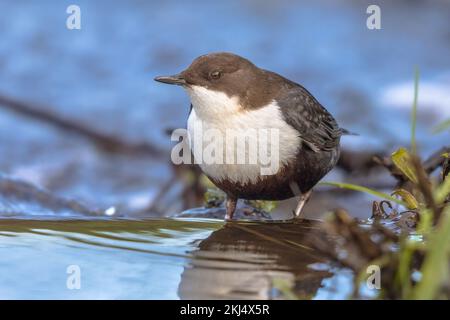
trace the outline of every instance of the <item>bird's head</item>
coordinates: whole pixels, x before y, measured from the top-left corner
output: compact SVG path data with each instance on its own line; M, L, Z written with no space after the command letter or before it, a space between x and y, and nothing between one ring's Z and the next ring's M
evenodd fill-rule
M258 85L261 86L260 82L262 74L262 70L246 59L235 54L222 52L203 55L195 59L187 69L173 76L164 76L156 77L155 80L167 84L179 85L185 88L189 95L192 103L195 109L198 113L207 114L223 115L234 112L239 112L248 105L251 99L258 99Z

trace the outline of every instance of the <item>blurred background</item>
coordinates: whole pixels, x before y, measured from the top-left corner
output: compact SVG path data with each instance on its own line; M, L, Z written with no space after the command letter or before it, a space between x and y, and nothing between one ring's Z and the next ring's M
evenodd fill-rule
M260 67L275 71L305 86L336 118L341 126L360 135L342 138L345 151L360 153L390 152L400 145L408 145L410 134L410 110L413 99L414 67L420 68L418 143L421 152L425 157L449 140L448 133L432 134L432 128L450 115L450 2L442 0L388 1L261 1L253 0L231 1L75 1L81 9L81 30L66 29L67 8L73 1L44 1L1 1L0 8L0 171L4 179L15 178L49 190L52 194L81 201L88 207L131 215L169 216L202 202L202 189L192 183L192 173L173 168L170 162L171 143L167 130L185 127L190 102L182 90L153 82L155 75L174 73L186 68L195 57L209 52L228 51L244 56ZM367 171L360 175L337 168L327 179L353 181L380 187L391 182L387 172ZM312 214L341 205L351 206L364 216L370 212L360 204L368 202L365 195L360 202L335 199L328 195L314 197L307 211ZM371 3L381 6L381 31L366 28L367 8ZM4 199L3 207L15 204ZM34 213L43 209L36 206ZM20 215L20 210L9 210ZM189 195L190 190L200 194Z
M209 52L228 51L244 56L260 67L275 71L305 86L335 117L341 126L360 135L342 138L343 154L339 166L324 179L357 183L380 190L392 190L395 181L383 166L373 167L372 155L388 155L400 146L409 146L415 67L420 70L417 140L421 155L425 158L449 142L448 131L436 135L432 129L450 116L450 0L351 1L318 0L312 1L263 0L219 1L108 1L104 0L48 1L1 0L0 5L0 223L0 298L42 299L47 298L85 299L138 298L153 299L200 298L251 298L266 299L283 297L275 284L277 279L298 297L322 299L345 298L352 292L352 271L338 267L312 249L306 238L313 236L313 243L327 239L308 221L273 224L267 223L223 223L223 210L191 210L183 216L220 219L158 219L178 215L185 210L203 205L204 181L196 168L173 166L170 160L170 129L185 127L190 103L183 90L153 82L155 76L175 73L187 67L195 57ZM371 197L358 193L318 187L306 209L307 216L315 218L338 207L344 207L353 215L366 218L371 215ZM381 7L381 31L366 28L367 7L375 3ZM66 29L67 8L71 3L81 7L81 30ZM79 266L82 273L82 290L68 290L66 269L72 265ZM295 204L288 201L280 205L272 215L289 218Z

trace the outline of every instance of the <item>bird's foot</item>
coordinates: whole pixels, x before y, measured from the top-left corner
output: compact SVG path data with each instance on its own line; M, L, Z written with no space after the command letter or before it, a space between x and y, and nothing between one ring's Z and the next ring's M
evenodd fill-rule
M225 220L227 221L231 221L235 212L237 203L237 198L227 196L226 205L226 211Z
M306 204L310 197L311 196L312 190L310 190L305 193L301 194L300 197L299 201L295 210L293 213L295 218L302 218L302 212L305 204Z

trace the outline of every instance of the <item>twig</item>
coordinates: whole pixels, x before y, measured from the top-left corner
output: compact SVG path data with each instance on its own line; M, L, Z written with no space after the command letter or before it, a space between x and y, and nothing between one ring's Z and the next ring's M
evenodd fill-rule
M379 165L373 160L374 156L381 157L382 153L381 152L359 151L352 151L343 149L341 153L340 157L338 161L337 166L349 173L356 172L354 171L362 172L366 172L375 167Z
M425 171L429 174L436 170L437 168L442 167L446 159L443 156L444 153L449 153L450 151L450 147L442 147L442 148L433 153L429 158L424 161L423 166Z
M437 169L444 166L445 160L447 160L443 157L443 153L450 152L450 147L443 147L438 150L428 157L423 163L423 169L426 174L431 174ZM390 157L381 157L377 155L374 155L373 159L375 163L384 167L389 171L394 178L398 181L400 185L405 184L406 180L404 176L401 172L393 163Z
M62 130L72 132L82 136L93 142L103 149L109 152L117 152L131 154L143 154L153 156L161 156L165 153L156 147L146 142L138 143L133 143L122 139L118 137L109 135L98 131L82 124L62 117L56 114L37 107L31 104L23 102L4 96L0 94L0 107L8 110L49 124Z

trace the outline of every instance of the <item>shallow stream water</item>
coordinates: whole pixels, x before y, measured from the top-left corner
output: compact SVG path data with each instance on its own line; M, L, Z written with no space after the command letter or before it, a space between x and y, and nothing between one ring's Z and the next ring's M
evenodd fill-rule
M268 223L225 223L217 220L188 219L112 220L57 221L47 220L13 220L1 219L0 224L0 253L3 258L0 267L0 297L24 299L199 299L269 299L285 298L284 289L300 298L345 298L351 291L352 273L331 266L328 260L318 254L307 244L318 231L317 226L310 222ZM79 289L72 289L70 284L72 266L79 268Z

